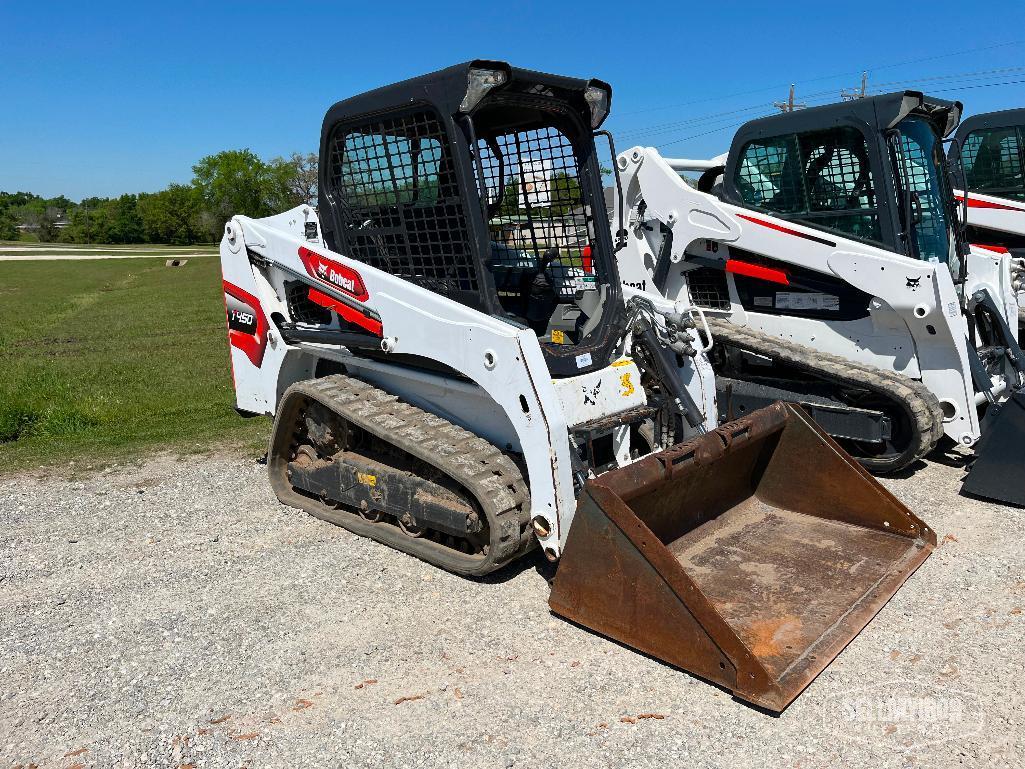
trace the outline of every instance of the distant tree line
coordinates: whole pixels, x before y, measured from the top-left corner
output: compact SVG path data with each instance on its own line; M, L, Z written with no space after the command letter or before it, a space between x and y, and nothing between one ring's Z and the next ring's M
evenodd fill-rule
M0 240L17 240L24 234L44 242L120 244L135 243L162 243L184 245L219 241L225 221L235 214L260 217L280 212L304 203L315 204L317 192L317 155L293 153L290 158L276 158L265 162L248 149L225 151L202 158L193 168L194 178L190 184L171 184L160 192L122 195L114 198L91 197L76 203L63 196L45 198L26 192L0 192Z

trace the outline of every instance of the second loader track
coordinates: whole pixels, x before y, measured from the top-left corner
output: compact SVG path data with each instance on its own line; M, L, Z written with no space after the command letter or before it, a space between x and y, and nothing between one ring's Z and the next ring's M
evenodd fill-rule
M755 329L735 325L722 318L708 317L708 324L716 342L772 359L817 378L837 384L842 388L866 391L900 409L906 417L910 431L906 446L899 453L883 456L860 455L856 448L848 447L848 451L872 472L885 474L898 471L930 452L943 434L943 414L938 399L923 383L900 374L807 347Z

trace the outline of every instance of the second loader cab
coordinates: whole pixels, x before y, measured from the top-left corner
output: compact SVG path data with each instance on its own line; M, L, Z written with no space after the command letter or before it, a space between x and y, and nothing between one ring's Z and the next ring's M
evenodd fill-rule
M906 91L774 116L746 124L735 136L724 172L722 195L727 201L867 243L913 259L947 265L964 312L973 348L980 349L973 375L975 387L982 393L993 388L988 376L998 375L1018 381L1020 365L1004 353L1016 346L1016 314L1008 311L1000 287L1010 281L1002 277L997 259L972 257L955 188L957 163L948 163L942 143L958 127L963 105Z
M959 125L950 154L959 188L989 196L1007 199L1008 203L1015 201L1025 202L1025 109L1012 109L972 116ZM1011 208L1025 212L1025 207L1011 205Z
M756 119L739 128L728 155L710 160L664 159L654 148L631 148L617 157L631 222L638 222L619 258L624 285L674 301L688 299L712 314L710 352L716 371L720 419L751 410L776 397L801 403L838 440L873 472L895 472L928 453L942 436L966 447L975 446L1000 404L1025 382L1022 356L1007 320L1011 282L1008 260L981 255L967 243L943 145L960 121L961 104L906 91ZM687 172L702 171L696 190L678 177Z
M1009 257L1010 285L1015 298L1007 321L1014 327L1013 316L1016 309L1019 338L1025 328L1025 109L1019 108L975 115L964 120L959 126L949 151L956 186L955 195L962 204L967 224L966 234L973 246L992 260L999 260L1001 254Z
M955 283L962 283L967 246L957 224L956 204L942 147L943 140L959 123L962 104L929 98L917 92L906 91L793 112L749 122L735 136L724 171L722 198L736 205L768 211L777 216L869 243L918 260L947 264Z
M579 375L607 365L626 323L608 228L594 136L608 112L612 94L608 84L517 69L501 62L474 61L366 93L336 104L326 116L322 133L320 195L324 234L329 247L511 323L532 329L538 335L550 372L555 378Z

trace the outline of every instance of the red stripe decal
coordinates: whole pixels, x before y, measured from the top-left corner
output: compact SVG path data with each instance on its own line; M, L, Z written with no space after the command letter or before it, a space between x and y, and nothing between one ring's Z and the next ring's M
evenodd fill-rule
M323 256L302 245L298 250L298 255L309 275L332 287L362 302L369 300L369 295L360 275L353 269L336 261Z
M764 220L742 214L737 214L737 216L751 222L783 233L801 238L832 247L836 247L836 243L828 240L795 230Z
M789 285L789 278L787 273L783 270L766 267L734 259L728 259L725 268L727 272L746 276L784 285Z
M975 208L1013 211L1025 213L1025 208L1020 208L1004 204L980 200L969 195L967 206L970 208ZM954 196L959 202L964 200L963 196Z
M977 244L973 243L969 244L974 248L976 248L1004 254L1009 253L1009 249L1005 247L996 245Z
M258 299L253 295L226 280L222 280L224 295L230 345L243 351L255 367L260 367L265 354L269 324Z
M336 311L342 318L359 326L379 337L383 336L383 327L381 322L367 316L356 309L313 288L309 288L309 299L320 306Z

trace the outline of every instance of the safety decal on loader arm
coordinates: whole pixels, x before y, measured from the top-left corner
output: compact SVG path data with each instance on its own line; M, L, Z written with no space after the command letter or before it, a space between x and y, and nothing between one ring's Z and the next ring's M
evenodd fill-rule
M319 254L302 245L298 250L298 255L309 275L346 294L361 302L369 300L369 294L359 273L353 269Z
M298 255L309 275L316 280L329 286L340 294L356 300L357 304L348 304L311 287L307 297L314 303L338 313L344 320L357 325L379 337L383 335L383 326L379 319L368 314L360 308L370 297L360 274L355 270L334 260L327 258L304 246L299 246Z

